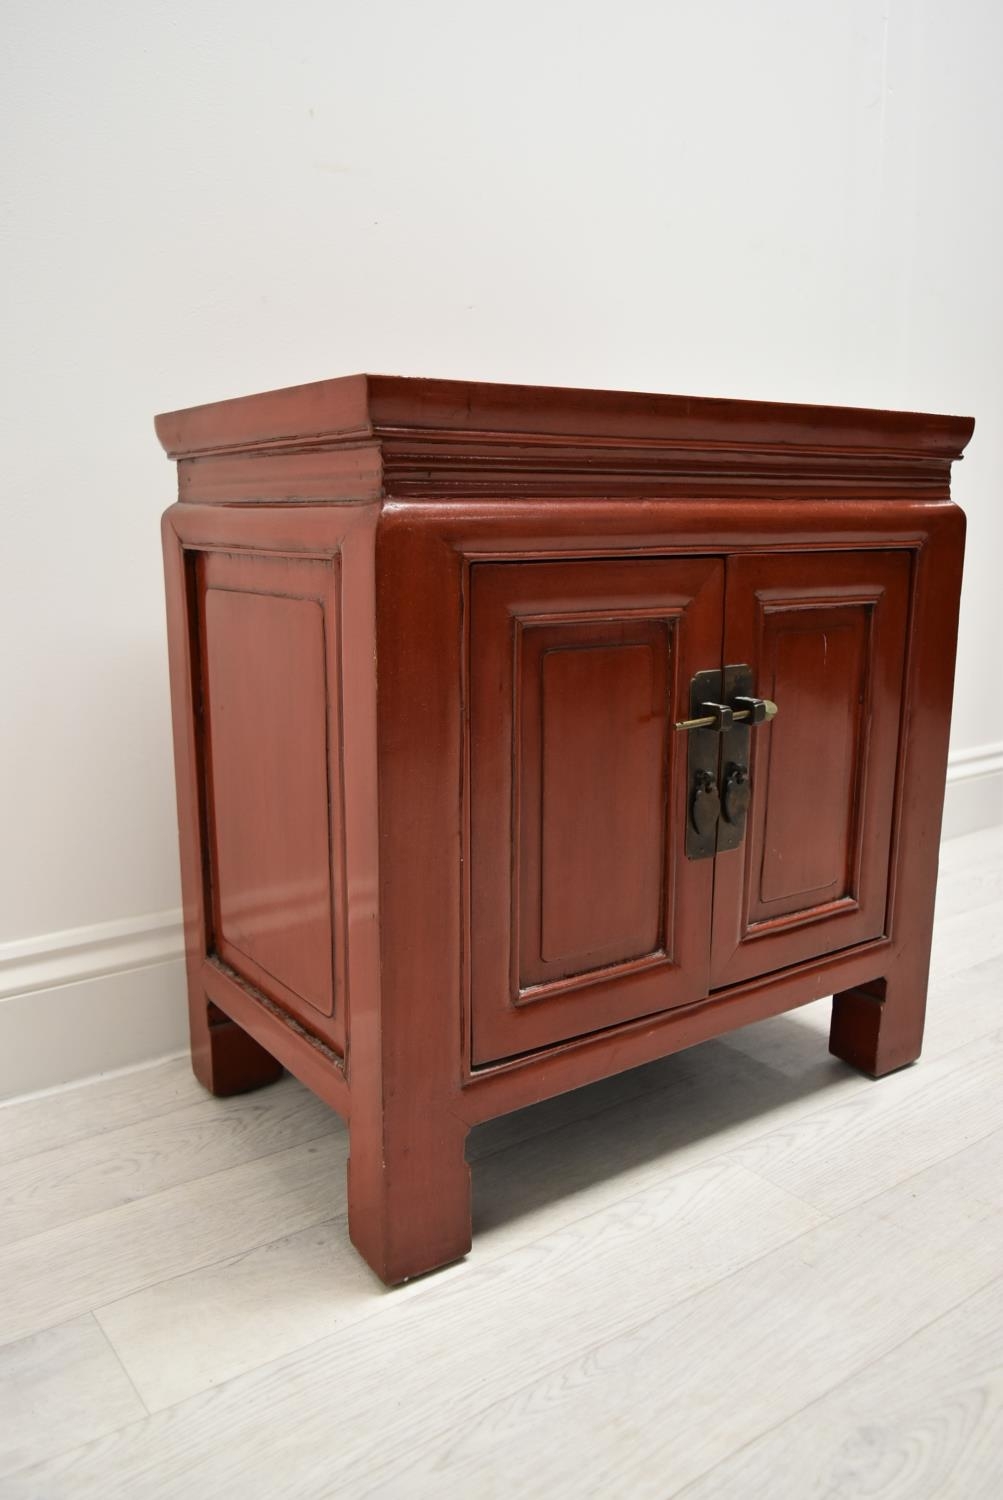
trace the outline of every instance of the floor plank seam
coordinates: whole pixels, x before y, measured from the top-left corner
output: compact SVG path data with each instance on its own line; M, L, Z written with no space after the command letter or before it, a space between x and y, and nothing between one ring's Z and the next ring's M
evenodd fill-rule
M752 1166L736 1160L736 1164L772 1187L779 1188L815 1212L819 1213L828 1221L833 1221L873 1201L888 1192L905 1185L912 1179L935 1166L942 1165L955 1157L1003 1132L1003 1126L993 1126L982 1134L976 1135L942 1156L935 1156L925 1160L921 1166L909 1171L902 1177L883 1184L873 1192L834 1212L793 1189L789 1185L770 1175L767 1169ZM737 1155L743 1148L738 1146L735 1150Z
M160 1278L109 1300L96 1305L89 1311L100 1322L102 1312L114 1307L140 1293L145 1293L181 1280L192 1274L193 1270L209 1272L228 1266L236 1265L249 1256L287 1237L283 1232L274 1240L265 1240L210 1262ZM347 1219L347 1208L329 1217L309 1226L310 1231L332 1226Z
M859 1200L839 1214L832 1216L834 1220L841 1216L875 1201L885 1193L907 1186L909 1182L931 1168L937 1166L942 1166L968 1151L993 1139L998 1136L1003 1137L1003 1127L995 1126L984 1134L966 1141L954 1150L927 1162L894 1182L879 1189L865 1198ZM994 1212L1003 1217L1003 1208L995 1208Z
M94 1312L90 1314L92 1320L96 1325L103 1340L126 1379L143 1410L144 1416L136 1419L136 1421L143 1421L151 1415L150 1409L137 1386L126 1364L114 1342Z
M778 1189L818 1216L823 1223L832 1222L848 1210L841 1210L836 1213L812 1201L787 1185L772 1178L759 1168L752 1167L738 1159L738 1153L742 1148L735 1148L734 1164L750 1175L771 1188Z
M116 1428L102 1433L83 1442L50 1452L43 1459L36 1459L12 1469L0 1476L0 1498L3 1494L2 1487L3 1480L26 1476L35 1468L45 1467L97 1449L101 1445L112 1442L134 1429L140 1429L156 1417L156 1413L149 1413L143 1402L145 1414L138 1416ZM39 1492L39 1500L45 1500L44 1492Z

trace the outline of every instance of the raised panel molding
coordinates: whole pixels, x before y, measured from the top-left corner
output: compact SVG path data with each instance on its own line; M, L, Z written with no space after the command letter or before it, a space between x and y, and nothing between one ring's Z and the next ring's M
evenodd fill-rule
M210 947L225 964L341 1054L345 1051L347 941L346 937L344 816L341 753L340 558L206 551L198 554L193 579L198 606L204 724L202 751L208 855L213 873Z
M666 780L671 627L668 622L604 621L590 624L524 628L520 633L520 809L520 993L549 980L633 961L665 950ZM538 633L547 644L531 649Z
M760 601L759 634L765 678L760 690L788 707L763 743L763 763L757 777L765 786L757 878L749 890L748 927L835 901L856 902L859 879L860 798L869 748L869 660L875 596L808 603L796 595L787 600ZM810 778L816 802L828 815L827 829L816 828L816 837L798 837L799 829L783 825L797 805L783 790L805 778Z
M235 968L252 964L328 1017L334 1010L331 850L327 813L329 800L323 607L319 601L211 588L205 594L207 705L207 737L218 905L216 938L221 953L232 950ZM284 663L296 660L301 677L293 681ZM281 786L287 793L279 800L273 793Z

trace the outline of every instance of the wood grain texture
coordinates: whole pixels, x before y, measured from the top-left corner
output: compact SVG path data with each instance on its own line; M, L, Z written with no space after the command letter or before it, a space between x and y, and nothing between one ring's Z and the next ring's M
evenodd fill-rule
M88 1313L75 1319L0 1348L0 1478L58 1451L65 1451L147 1416L147 1411L100 1328Z
M344 1132L332 1115L329 1133L316 1142L286 1149L220 1173L186 1183L20 1240L0 1249L0 1343L17 1339L163 1279L330 1218L330 1166L345 1149Z
M340 1486L346 1494L359 1494L378 1477L374 1446L382 1423L385 1467L397 1466L430 1423L460 1428L480 1407L476 1375L482 1351L490 1345L494 1384L507 1390L524 1379L529 1361L552 1364L557 1348L569 1338L582 1353L598 1338L647 1315L652 1298L671 1304L728 1273L767 1246L779 1244L815 1220L812 1211L726 1164L710 1164L667 1180L648 1197L615 1204L598 1219L522 1247L503 1260L455 1275L408 1299L394 1319L395 1381L388 1383L378 1330L397 1298L382 1297L380 1312L294 1356L149 1419L145 1434L122 1432L116 1452L92 1450L104 1475L113 1471L121 1493L151 1485L162 1494L178 1494L194 1461L205 1489L226 1492L247 1469L249 1442L264 1410L282 1456L257 1482L276 1484L280 1462L287 1465L283 1482L291 1493L330 1493L331 1422L337 1411ZM636 1273L618 1296L596 1295L625 1256L635 1259ZM92 1481L86 1458L77 1453L72 1481L85 1496ZM569 1303L559 1308L553 1294L554 1276L560 1273ZM384 1426L391 1408L398 1414L392 1435ZM51 1471L44 1479L56 1496L60 1485ZM429 1360L435 1363L436 1381L428 1381ZM569 1323L567 1306L577 1309Z
M343 1182L336 1176L331 1184L334 1219L170 1278L97 1309L95 1316L124 1361L149 1410L159 1410L373 1315L383 1303L371 1276L345 1236L346 1199ZM657 1160L629 1162L621 1152L631 1117L607 1117L609 1109L650 1091L679 1088L683 1081L658 1066L615 1077L477 1127L468 1140L468 1160L480 1166L475 1208L478 1237L469 1263L480 1265L617 1199L627 1187L656 1178L660 1169ZM433 1285L421 1279L394 1293L394 1308ZM555 1202L548 1187L557 1173L566 1183L566 1192ZM443 1277L463 1276L463 1265L444 1270ZM605 1135L608 1150L597 1158L596 1145ZM520 1183L529 1180L529 1196L520 1196ZM686 1162L700 1159L696 1151L685 1155ZM714 1077L720 1072L708 1058ZM686 1094L693 1106L693 1087Z
M204 1096L185 1107L113 1129L72 1145L63 1144L0 1167L0 1246L105 1211L255 1159L330 1135L333 1121L325 1105L287 1079L270 1091L240 1099L229 1109Z
M204 1092L191 1072L188 1056L86 1082L72 1088L25 1098L15 1098L0 1104L0 1163L7 1163L86 1139L93 1139L104 1132L139 1123L204 1100Z
M723 1045L676 1057L652 1073L650 1094L610 1098L608 1082L599 1086L593 1113L584 1113L591 1090L581 1090L525 1113L536 1118L493 1122L471 1135L469 1157L476 1167L474 1205L475 1243L465 1264L443 1272L443 1280L463 1281L469 1273L587 1220L593 1228L627 1198L669 1192L665 1179L702 1167L755 1127L757 1105L762 1112L759 1129L811 1110L819 1095L788 1087L783 1103L765 1071L742 1063L733 1070ZM308 1275L315 1256L311 1229L228 1262L198 1269L98 1309L97 1315L151 1409L192 1394L242 1369L297 1349L328 1332L354 1324L385 1306L400 1310L402 1300L431 1291L436 1283L425 1280L408 1285L402 1299L386 1305L340 1251L312 1288ZM522 1125L525 1135L499 1141L499 1125ZM848 1088L866 1088L864 1081L844 1075ZM326 1241L334 1238L341 1224L323 1227ZM168 1365L161 1356L166 1343L176 1351ZM675 1231L666 1226L665 1248L670 1252ZM768 1199L782 1214L786 1197ZM344 1202L335 1185L334 1201L343 1212ZM286 1275L274 1274L284 1263L290 1267Z
M994 1500L1000 1489L1003 1445L1003 1283L997 1279L882 1357L679 1492L681 1500L729 1500L762 1495L781 1500L820 1500L824 1497L867 1495L872 1500Z
M615 1492L653 1499L675 1493L769 1424L796 1414L804 1405L997 1278L1003 1230L1003 1189L999 1173L1003 1138L997 1137L916 1177L870 1204L810 1231L680 1304L657 1310L613 1340L593 1341L576 1356L511 1387L505 1398L483 1407L476 1421L453 1411L453 1423L410 1451L371 1453L368 1495L392 1496L405 1479L411 1496L460 1496L484 1491L546 1497L563 1485L572 1454L579 1495L599 1497ZM996 1190L982 1197L987 1174L996 1174ZM861 1265L861 1240L866 1240L868 1265Z
M158 1282L95 1310L95 1317L150 1412L159 1411L293 1352L373 1314L375 1300L372 1274L351 1246L346 1231L346 1208L342 1192L341 1212L334 1218Z
M204 1488L225 1494L252 1472L260 1494L279 1484L303 1496L328 1493L331 1425L337 1413L340 1487L346 1495L407 1494L560 1493L572 1465L576 1493L662 1495L690 1481L774 1421L786 1418L997 1277L1003 1189L986 1195L985 1183L999 1180L999 1141L973 1148L857 1210L799 1234L771 1188L721 1161L669 1178L654 1189L486 1266L459 1274L406 1302L393 1323L395 1381L388 1387L380 1315L148 1421L19 1478L14 1496L44 1483L46 1495L95 1495L112 1474L119 1494L151 1487L157 1495L180 1495L196 1465ZM490 1367L490 1392L471 1378L471 1369ZM758 1253L761 1232L781 1237L767 1255ZM562 1299L553 1296L556 1269L561 1268ZM788 1199L788 1215L806 1212ZM437 1381L426 1379L433 1358Z
M912 1069L897 1075L886 1090L865 1090L815 1113L808 1121L766 1134L734 1153L744 1165L829 1214L837 1214L873 1196L926 1165L949 1156L1003 1128L1003 1032L997 1031L928 1064L922 1078ZM936 1095L938 1110L931 1111L928 1100Z

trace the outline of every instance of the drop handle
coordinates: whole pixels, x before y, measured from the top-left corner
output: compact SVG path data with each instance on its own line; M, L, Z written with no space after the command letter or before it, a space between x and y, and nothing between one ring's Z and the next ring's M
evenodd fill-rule
M691 796L690 809L690 818L695 832L703 838L711 835L717 824L721 809L721 798L713 772L703 769L697 772Z
M728 822L738 825L744 823L751 797L751 785L748 768L745 764L729 764L725 774L721 800L722 814Z
M736 697L731 705L709 702L702 703L698 706L705 711L701 716L676 722L674 726L676 730L713 729L724 733L736 723L747 723L754 727L770 721L778 714L778 705L771 700L749 697Z

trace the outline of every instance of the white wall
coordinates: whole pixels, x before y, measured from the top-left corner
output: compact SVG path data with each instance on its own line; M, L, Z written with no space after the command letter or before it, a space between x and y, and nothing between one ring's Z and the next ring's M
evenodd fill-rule
M158 529L174 481L149 420L157 410L361 369L971 412L979 426L955 488L970 517L970 549L957 698L952 816L958 826L998 810L1003 733L998 664L1003 444L1003 214L1001 204L1003 5L986 0L511 0L504 6L469 0L7 0L3 7L4 289L2 680L0 962L0 1002L0 1093L131 1061L184 1041L176 928L178 898Z

